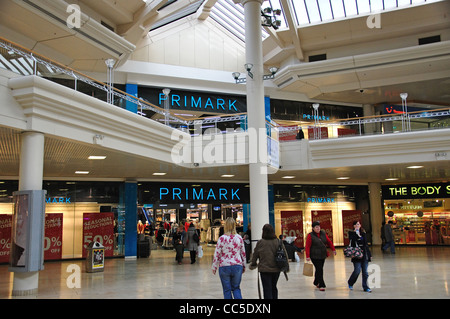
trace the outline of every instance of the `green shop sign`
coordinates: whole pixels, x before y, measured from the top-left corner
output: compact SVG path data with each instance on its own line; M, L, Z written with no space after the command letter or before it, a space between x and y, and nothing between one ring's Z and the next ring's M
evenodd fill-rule
M382 195L384 199L404 199L427 198L450 198L450 183L430 184L399 185L388 185L382 186Z

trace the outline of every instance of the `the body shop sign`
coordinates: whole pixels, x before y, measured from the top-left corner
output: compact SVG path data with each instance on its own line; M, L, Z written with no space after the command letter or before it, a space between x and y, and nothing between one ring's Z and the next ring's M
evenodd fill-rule
M404 199L427 198L450 198L450 183L431 183L429 184L422 184L400 185L388 185L382 186L382 195L384 199Z

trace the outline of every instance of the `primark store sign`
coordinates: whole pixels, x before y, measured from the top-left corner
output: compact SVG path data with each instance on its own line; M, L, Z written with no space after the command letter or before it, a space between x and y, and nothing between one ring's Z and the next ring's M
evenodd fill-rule
M432 183L428 184L394 185L388 185L382 186L382 193L383 199L404 199L427 198L450 198L450 183Z
M138 91L138 95L151 103L163 108L167 105L171 110L190 111L210 113L230 114L243 113L247 111L246 104L246 96L230 95L212 92L210 93L190 91L171 90L168 96L163 93L161 88L139 87Z

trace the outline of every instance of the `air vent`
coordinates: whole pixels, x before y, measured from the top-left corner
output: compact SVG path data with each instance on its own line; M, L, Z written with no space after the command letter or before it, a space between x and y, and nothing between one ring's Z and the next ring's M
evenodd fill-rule
M432 43L441 42L441 40L440 35L435 35L437 36L432 36L423 38L419 38L418 40L418 44L421 45L428 44Z
M309 62L313 62L325 60L327 59L326 54L317 54L319 55L315 55L309 56Z

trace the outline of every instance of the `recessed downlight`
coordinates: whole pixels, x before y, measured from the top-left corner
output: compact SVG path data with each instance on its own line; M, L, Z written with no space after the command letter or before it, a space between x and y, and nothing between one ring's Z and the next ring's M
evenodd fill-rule
M167 174L168 173L162 172L156 172L151 175L158 176L163 176Z
M226 178L234 177L235 175L228 174L224 174L220 176Z
M409 166L406 168L412 169L416 169L423 168L423 166L417 165L415 166Z
M296 177L294 176L284 176L281 178L288 179L292 179Z
M90 171L75 171L75 174L85 174L85 175L90 173L88 172Z
M389 181L395 181L399 179L397 178L387 178L384 180Z
M346 180L351 178L349 177L339 177L336 179L341 180Z
M92 155L88 157L88 159L93 160L102 160L106 158L106 156L102 156Z

